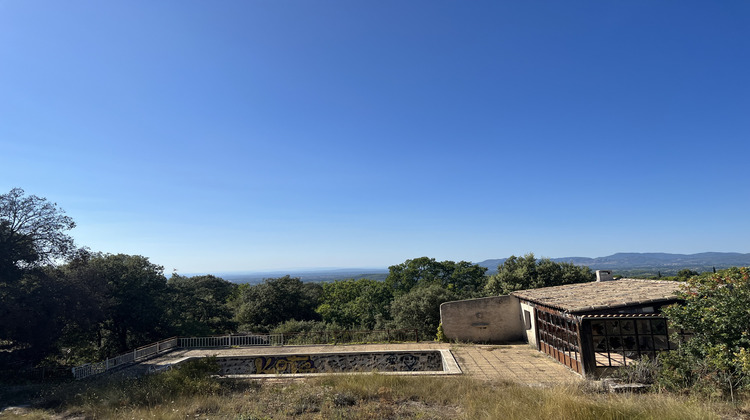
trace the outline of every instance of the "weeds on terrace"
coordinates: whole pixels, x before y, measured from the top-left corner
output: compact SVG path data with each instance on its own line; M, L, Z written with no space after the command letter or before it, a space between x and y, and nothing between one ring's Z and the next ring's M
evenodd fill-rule
M597 394L577 387L541 389L500 382L491 383L479 381L466 376L452 377L421 377L378 375L332 375L301 380L290 380L277 377L262 381L229 381L211 376L215 369L215 361L207 358L171 371L138 379L104 378L95 381L77 382L47 392L36 403L37 409L17 418L45 419L67 417L119 419L206 419L281 419L285 418L318 419L402 418L463 419L702 419L722 418L716 413L738 414L725 403L705 401L667 394L623 395Z
M662 367L657 358L644 357L616 370L614 376L615 378L627 383L637 383L649 385L653 385L657 380Z

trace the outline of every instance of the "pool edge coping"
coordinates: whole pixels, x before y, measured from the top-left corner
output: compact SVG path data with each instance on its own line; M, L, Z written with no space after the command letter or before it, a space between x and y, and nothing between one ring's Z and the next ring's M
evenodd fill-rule
M305 378L326 376L333 375L347 375L370 374L405 376L442 376L461 375L463 373L450 349L410 349L409 352L432 351L440 352L443 371L401 371L397 372L387 371L380 371L336 372L298 373L280 374L245 374L215 375L214 377L232 379L258 379ZM362 351L313 353L316 354L347 354L378 353L393 353L393 350L376 350L372 351ZM182 358L177 361L169 364L170 368L191 360L204 358L209 356L188 356ZM228 357L243 357L241 356L224 356L217 355L215 356L221 358ZM295 355L286 352L284 356ZM257 355L251 355L247 357L253 357ZM264 356L275 356L273 355L261 355Z

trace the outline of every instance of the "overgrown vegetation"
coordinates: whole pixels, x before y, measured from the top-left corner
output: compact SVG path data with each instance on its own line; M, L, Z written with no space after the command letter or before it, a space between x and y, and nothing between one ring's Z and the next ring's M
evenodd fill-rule
M750 394L750 308L750 267L721 270L716 273L707 273L700 275L694 272L682 273L682 277L688 276L679 294L684 301L664 309L674 333L672 340L681 344L678 350L661 353L657 359L642 359L620 369L616 377L624 381L651 384L655 391L666 391L690 394L713 399L717 398L742 403ZM684 338L677 334L681 330L687 333Z
M9 412L3 418L46 419L65 417L122 419L145 418L172 419L273 419L288 418L313 419L380 419L384 418L481 419L713 419L736 416L738 412L725 403L695 400L670 394L636 395L601 394L583 387L549 388L533 388L509 383L483 382L467 377L417 377L378 375L333 375L296 381L273 379L262 382L252 381L224 380L210 376L216 367L215 362L209 358L184 364L180 369L140 378L105 377L92 381L76 382L42 390L31 408L18 410L16 415Z
M687 281L680 294L685 303L669 307L665 311L673 327L683 329L692 333L692 337L681 345L679 350L662 356L661 384L670 389L692 389L727 396L734 399L736 392L750 389L750 268L732 268L706 276L694 276Z

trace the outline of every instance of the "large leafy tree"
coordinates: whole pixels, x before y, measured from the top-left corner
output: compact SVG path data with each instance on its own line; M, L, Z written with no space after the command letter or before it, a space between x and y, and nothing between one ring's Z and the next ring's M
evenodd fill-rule
M69 283L59 280L52 269L37 269L26 273L12 284L0 282L0 366L6 361L23 361L36 363L55 350L55 346L70 318L67 305L71 292Z
M456 300L457 296L455 293L436 284L432 284L424 287L419 287L394 299L391 305L391 312L393 320L393 325L397 328L402 328L417 329L422 337L429 339L434 338L440 321L440 305L444 302Z
M51 263L69 256L76 250L73 239L65 232L75 227L74 221L59 208L56 203L51 203L45 199L32 195L26 196L24 190L19 188L14 188L9 193L0 195L0 250L2 254L0 263L7 267L0 267L0 273L5 272L9 263L22 268L26 268Z
M236 328L236 324L233 320L233 314L228 304L230 298L237 288L236 284L211 275L189 277L173 274L167 283L169 291L170 303L168 309L174 333L181 335L210 335L231 332Z
M478 295L483 289L486 279L485 275L487 268L464 261L457 262L449 261L438 262L433 258L422 257L408 260L403 263L389 267L389 274L386 279L386 283L393 291L395 296L403 295L415 288L436 285L453 292L460 298L466 298Z
M304 283L298 278L288 276L265 279L263 283L252 286L247 284L241 285L232 303L235 310L235 317L241 328L262 331L268 331L275 326L283 322L291 320L319 320L321 316L314 310L318 305L322 287L316 283Z
M14 188L9 193L0 195L0 343L6 352L1 356L36 362L48 352L60 334L65 315L64 301L66 296L66 285L55 278L51 264L70 256L75 248L73 239L65 233L76 225L56 204L34 195L26 196L22 189Z
M116 354L163 338L169 330L167 311L168 298L167 281L162 267L152 263L145 257L136 255L96 253L76 260L61 269L65 276L78 285L82 305L91 305L97 309L90 312L83 328L70 328L69 334L76 336L79 345L85 337L102 355Z
M486 286L487 294L504 295L513 291L594 281L596 277L590 268L563 262L559 263L546 258L537 260L532 252L522 257L511 256L498 267L498 272L490 277Z
M392 294L391 290L385 282L368 279L342 280L322 284L322 296L317 311L326 322L336 324L348 328L374 329L379 324L389 317L389 311Z
M24 271L22 267L27 267L33 264L39 259L35 249L33 241L30 236L13 232L8 221L0 219L0 280L6 284L18 280L22 275Z

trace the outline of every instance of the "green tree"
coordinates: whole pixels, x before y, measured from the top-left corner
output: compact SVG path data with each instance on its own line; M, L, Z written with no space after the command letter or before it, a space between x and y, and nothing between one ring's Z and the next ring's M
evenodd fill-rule
M321 292L321 285L314 283L304 283L298 278L288 276L265 279L263 283L253 286L246 284L240 285L232 304L235 311L235 319L243 329L252 329L260 331L268 331L276 325L289 320L319 320L320 316L314 311L318 305Z
M8 221L0 219L0 281L6 284L12 283L16 281L22 276L24 271L22 267L27 267L35 263L39 258L37 254L31 237L23 234L13 233L11 229Z
M393 320L393 326L397 328L404 328L417 329L422 337L429 339L434 339L440 320L440 305L444 302L456 300L457 296L455 293L436 284L432 284L424 287L419 287L414 289L407 293L395 298L391 305L391 312Z
M41 359L53 346L61 331L65 314L62 304L66 289L46 267L71 255L75 248L73 241L65 232L75 227L75 223L55 204L34 195L26 196L22 189L14 188L9 193L0 195L0 345L4 351L0 358L24 359L34 363Z
M494 295L504 295L513 291L594 281L596 277L589 267L575 265L568 263L559 263L546 258L537 260L532 252L522 257L511 256L498 267L498 272L490 277L486 286L487 293Z
M237 288L236 284L211 275L189 277L173 274L167 283L170 302L168 310L172 331L178 335L190 335L195 336L220 334L232 332L236 329L236 324L233 319L233 314L228 302Z
M57 342L71 315L66 304L71 294L68 283L59 281L52 270L36 269L26 273L10 285L0 282L0 366L11 361L24 361L35 364L54 351Z
M380 323L389 318L389 310L392 297L391 289L384 282L369 279L341 280L322 284L322 296L317 311L322 317L325 322L337 324L349 328L375 329Z
M34 195L25 196L24 189L14 188L7 194L0 195L0 248L3 252L0 263L5 264L13 264L24 268L52 263L69 256L76 251L73 239L65 232L75 227L74 221L68 216L55 204ZM6 267L0 269L4 271Z
M389 274L386 279L386 284L392 289L395 296L402 295L417 287L425 287L431 285L437 285L453 292L458 296L462 298L477 296L483 289L486 279L485 275L487 268L464 261L459 262L447 261L438 262L433 258L421 257L414 259L407 260L403 263L389 267Z
M692 336L680 346L680 350L663 357L662 381L668 385L696 386L703 388L718 388L731 393L737 388L750 388L750 268L739 268L735 267L706 275L694 276L688 279L678 295L685 301L663 309L669 319L671 327L691 332Z
M70 334L80 338L86 337L101 354L112 355L161 339L169 332L169 319L166 311L168 300L167 280L163 274L163 268L150 262L146 257L136 255L96 253L76 260L62 268L65 276L77 282L80 290L86 290L81 295L84 302L94 305L100 309L90 315L95 317L96 327L84 332L80 329L71 329Z

